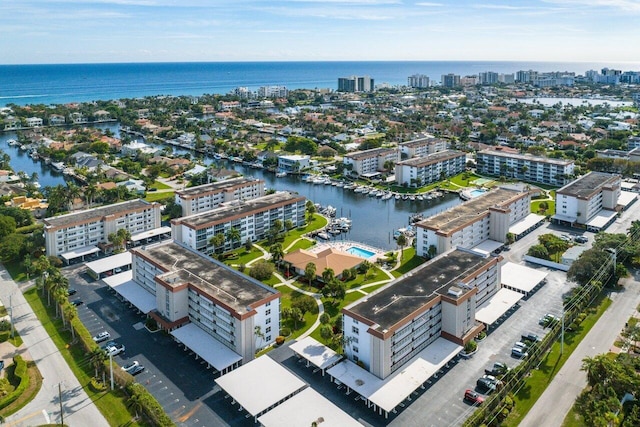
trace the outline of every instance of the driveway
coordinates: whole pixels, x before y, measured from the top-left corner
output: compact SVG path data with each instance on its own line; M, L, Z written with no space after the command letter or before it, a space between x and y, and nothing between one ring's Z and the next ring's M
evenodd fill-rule
M11 296L15 328L23 339L24 343L16 353L22 354L24 358L34 360L43 378L42 386L36 398L15 414L6 418L5 425L14 426L27 426L54 423L60 423L59 384L61 391L64 414L64 423L72 427L77 426L108 427L109 425L85 392L53 342L25 299L17 285L11 278L3 266L0 270L0 298L8 308L10 295ZM3 359L8 359L12 355L2 354ZM5 345L2 349L8 349Z

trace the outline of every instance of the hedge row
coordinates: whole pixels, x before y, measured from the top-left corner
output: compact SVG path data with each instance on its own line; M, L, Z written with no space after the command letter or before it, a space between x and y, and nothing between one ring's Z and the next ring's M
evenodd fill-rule
M15 366L14 376L19 379L20 382L13 392L4 397L0 402L0 410L5 408L18 399L25 391L29 385L29 377L27 371L27 363L23 360L21 356L17 355L13 359Z
M132 382L126 389L128 393L132 398L137 395L142 406L143 411L153 425L164 427L175 427L175 425L155 398L149 393L145 387L138 383Z
M33 224L16 228L15 232L17 233L24 234L32 233L32 232L43 229L44 225L41 223L35 223Z

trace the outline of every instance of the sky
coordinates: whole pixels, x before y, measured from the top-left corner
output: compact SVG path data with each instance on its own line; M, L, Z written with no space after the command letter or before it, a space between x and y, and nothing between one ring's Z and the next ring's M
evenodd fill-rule
M219 61L264 61L469 60L639 63L640 59L640 0L458 0L454 1L388 0L0 0L0 64Z

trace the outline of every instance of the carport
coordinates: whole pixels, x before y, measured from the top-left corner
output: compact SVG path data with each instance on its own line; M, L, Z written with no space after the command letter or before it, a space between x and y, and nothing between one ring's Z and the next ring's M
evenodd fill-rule
M166 234L170 236L171 231L171 227L167 226L163 226L158 228L131 235L130 241L135 245L142 243L146 243L150 239L154 237L161 236Z
M239 365L242 359L242 357L215 339L193 323L189 323L170 332L177 341L183 344L215 369L223 374Z
M486 256L490 254L496 250L504 246L504 243L489 239L482 242L478 245L472 248L473 251L482 255L482 256Z
M509 232L515 236L515 240L518 240L531 232L540 226L544 223L546 217L538 214L530 213L530 214L518 221L513 224L509 228Z
M67 265L74 259L81 257L83 261L85 256L90 255L98 252L101 250L97 246L93 245L89 245L81 248L79 248L60 254L64 261Z
M130 252L126 251L118 254L90 262L86 264L87 269L87 273L95 279L100 279L103 273L114 271L118 268L125 269L130 269L132 262L132 256Z
M290 345L290 349L299 357L303 358L307 361L306 366L308 367L312 364L322 372L322 376L324 376L326 370L330 368L340 361L343 358L339 354L311 337L306 337Z
M523 294L506 288L502 288L489 300L487 301L478 308L475 315L476 320L486 325L487 329L521 300L524 296Z
M132 271L130 270L122 273L104 278L103 281L123 298L133 305L139 310L146 315L151 311L156 309L156 297L154 295L132 280Z
M593 217L586 223L586 230L594 232L598 232L605 229L615 222L618 213L616 211L606 210L602 209Z
M258 418L261 425L265 427L290 427L311 426L315 421L318 425L327 426L352 427L363 426L349 415L322 395L311 388L307 388Z
M264 355L214 380L232 399L231 404L239 403L240 407L238 411L245 409L248 413L247 418L252 415L257 423L258 417L295 395L307 387L307 384L268 356ZM304 411L305 407L298 410Z
M522 293L525 297L529 297L531 292L539 285L544 282L549 273L521 265L510 262L506 262L501 268L501 281L503 288Z
M344 384L347 388L347 395L353 390L363 397L369 407L388 417L389 412L393 412L397 406L402 405L404 400L411 400L411 395L419 388L424 388L429 379L436 376L439 371L460 353L463 347L451 341L440 337L422 351L400 369L388 377L382 380L349 360L345 360L326 371L338 385Z

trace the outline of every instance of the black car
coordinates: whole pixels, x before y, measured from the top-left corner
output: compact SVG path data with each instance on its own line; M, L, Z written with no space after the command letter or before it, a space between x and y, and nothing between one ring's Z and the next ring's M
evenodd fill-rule
M144 366L140 365L137 365L129 371L130 374L134 376L139 374L145 370Z
M74 300L76 301L72 301L70 304L76 307L80 306L81 305L85 303L81 300Z
M537 342L541 341L540 337L537 335L532 333L529 333L521 335L522 340L526 342L526 341L533 342Z
M77 290L73 288L68 288L67 293L68 296L72 296L76 294L77 292Z

